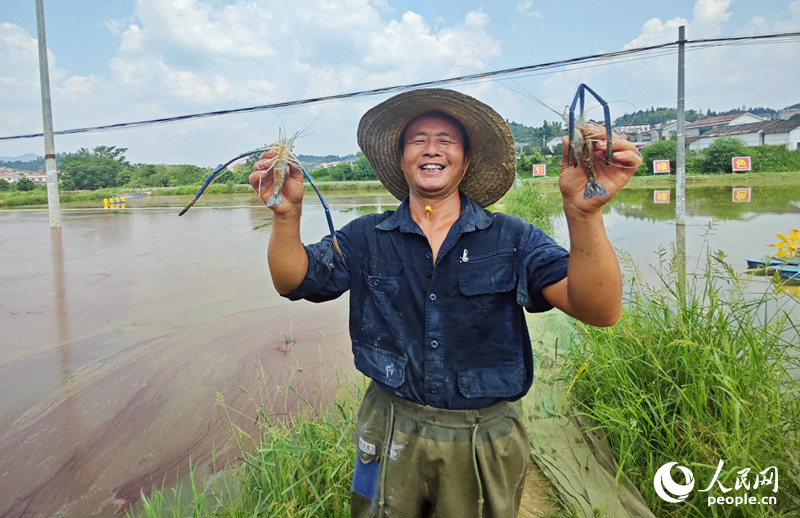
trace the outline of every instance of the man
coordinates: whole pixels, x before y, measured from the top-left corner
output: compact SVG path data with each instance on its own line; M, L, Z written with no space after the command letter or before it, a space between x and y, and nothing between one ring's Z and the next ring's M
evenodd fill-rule
M358 130L359 144L383 185L403 203L394 211L357 218L336 233L344 258L335 254L330 237L305 248L300 240L300 216L303 196L302 173L293 168L283 187L284 205L273 207L273 227L267 257L275 289L292 300L330 301L350 289L350 331L356 367L372 380L361 407L354 439L358 450L351 503L352 516L516 517L529 455L528 439L512 401L520 399L531 386L533 371L531 347L523 312L556 308L591 325L611 326L620 316L622 283L618 262L604 229L601 207L627 183L642 159L631 143L613 141L613 164L604 164L606 142L601 135L596 143L595 177L609 191L609 197L584 199L585 174L563 160L559 183L570 236L569 254L536 227L520 219L483 210L507 192L515 177L513 138L504 120L491 108L473 98L451 90L425 89L405 92L383 102L363 115ZM260 175L272 165L268 152L256 166L250 182L264 201L273 191L270 174L259 184Z

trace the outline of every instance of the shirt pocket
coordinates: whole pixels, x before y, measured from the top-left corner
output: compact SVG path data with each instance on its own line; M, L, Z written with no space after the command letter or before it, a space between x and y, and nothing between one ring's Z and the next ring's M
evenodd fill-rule
M458 388L462 395L467 398L493 397L498 398L513 398L521 395L525 388L526 375L523 361L521 359L516 361L498 362L486 365L466 367L460 367L458 375Z
M368 345L364 344L354 343L353 351L354 353L354 363L357 369L370 378L380 382L392 388L398 388L404 383L406 366L407 360L392 352Z
M515 288L517 278L514 266L515 260L516 248L504 248L470 258L469 262L459 265L459 290L463 295L468 297L508 292Z
M397 297L400 293L400 286L403 275L403 263L389 263L387 262L379 266L366 264L363 273L364 280L368 297L374 300L379 309L386 311L391 310Z
M516 269L516 248L504 248L469 258L469 262L458 264L458 283L460 296L458 302L458 308L464 316L459 319L458 328L454 331L459 347L458 355L460 363L467 366L477 363L470 358L478 358L487 365L492 365L521 358L518 345L522 339L520 332L520 309L516 302L516 288L518 277Z

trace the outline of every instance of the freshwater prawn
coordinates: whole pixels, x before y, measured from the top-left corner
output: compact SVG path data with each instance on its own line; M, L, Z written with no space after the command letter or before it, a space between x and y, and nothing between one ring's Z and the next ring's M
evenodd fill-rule
M234 162L243 158L270 152L273 156L265 161L272 162L271 166L263 171L259 181L272 171L274 179L274 189L267 201L267 207L282 206L283 202L282 191L290 165L299 168L316 193L324 209L329 229L331 234L333 247L341 259L345 259L338 243L329 208L321 193L308 172L293 152L294 141L300 133L296 133L287 140L279 130L279 139L271 145L243 153L219 166L211 172L193 198L178 215L182 216L191 208L210 184L214 182L228 171L227 166Z
M592 94L604 109L604 123L607 141L605 160L606 165L613 163L613 156L610 112L608 103L589 87L581 82L574 97L568 113L569 139L569 150L566 161L575 165L579 165L586 175L587 183L584 192L584 199L590 199L596 196L608 197L610 193L595 178L593 156L593 144L596 133L592 133L585 119L584 107L586 90ZM578 101L580 105L577 120L575 111Z
M608 103L586 84L580 83L571 104L564 113L560 113L553 109L545 103L528 92L519 92L557 114L568 126L568 138L569 142L566 160L567 164L580 167L586 176L587 182L584 191L584 199L590 199L596 196L605 197L609 196L607 189L595 179L594 148L594 143L598 141L598 136L604 131L607 143L604 157L606 165L614 164L612 144L612 136L610 111ZM603 108L603 125L586 120L584 107L585 103L585 94L587 90Z
M259 180L259 187L261 180L267 172L271 169L274 176L274 189L267 202L267 207L282 206L283 202L282 189L288 173L289 164L302 168L298 159L292 151L295 140L300 133L296 133L291 138L286 139L279 130L279 140L265 150L273 153L274 157L268 160L273 161L273 165L263 173Z

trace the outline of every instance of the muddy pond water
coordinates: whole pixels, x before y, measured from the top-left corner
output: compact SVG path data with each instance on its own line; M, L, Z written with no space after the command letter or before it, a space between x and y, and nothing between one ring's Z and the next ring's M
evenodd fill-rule
M171 486L191 463L206 472L224 466L232 434L230 419L245 427L259 404L275 413L293 412L303 403L277 388L292 385L305 399L323 399L340 376L353 370L347 326L347 295L326 304L290 303L275 294L266 270L266 249L271 227L270 212L252 195L206 196L183 217L176 216L188 196L129 198L124 209L63 205L62 230L49 230L47 209L0 211L0 395L0 516L112 516L153 486ZM767 255L777 233L800 227L800 190L766 187L753 190L751 204L732 202L730 188L690 189L687 205L686 245L688 264L701 262L707 247L724 251L735 268L744 269L744 257ZM676 239L673 204L653 204L653 190L624 191L604 219L613 244L649 275L659 248L668 248ZM387 194L326 195L337 228L362 214L394 208L397 203ZM302 227L303 241L314 242L327 233L323 209L309 194ZM788 289L781 304L797 315L798 301ZM563 221L556 218L556 240L567 241ZM220 400L231 410L225 416Z

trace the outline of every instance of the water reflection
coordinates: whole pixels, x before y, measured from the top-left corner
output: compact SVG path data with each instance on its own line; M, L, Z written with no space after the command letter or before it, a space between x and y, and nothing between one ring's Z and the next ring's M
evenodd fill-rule
M687 200L686 205L687 215L699 216L721 220L737 219L742 220L752 219L755 215L765 213L800 214L800 186L765 186L754 188L751 203L733 203L732 198L732 187L714 186L712 187L687 187ZM632 218L642 218L657 221L670 221L675 220L674 189L671 190L672 204L658 204L653 202L653 189L638 189L626 188L620 192L610 205L620 213Z
M676 221L675 225L676 237L675 256L678 287L678 292L683 298L686 294L686 227L685 223Z
M69 322L64 275L64 257L62 235L61 227L50 230L50 237L53 279L53 290L55 310L55 317L57 322L58 332L58 343L61 344L59 348L61 360L61 371L65 381L71 373L71 366L69 348Z

